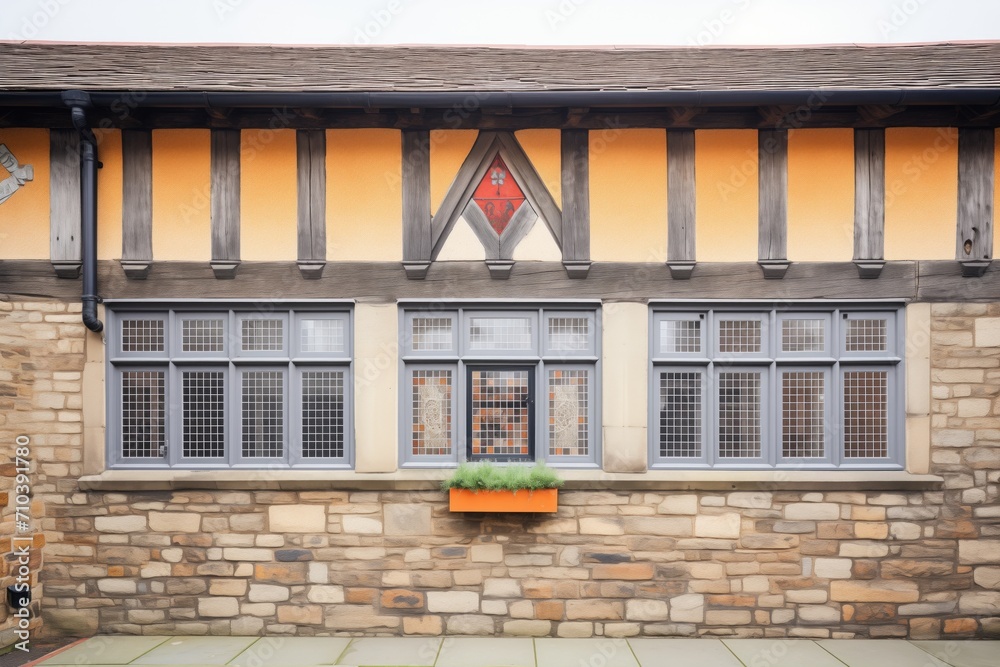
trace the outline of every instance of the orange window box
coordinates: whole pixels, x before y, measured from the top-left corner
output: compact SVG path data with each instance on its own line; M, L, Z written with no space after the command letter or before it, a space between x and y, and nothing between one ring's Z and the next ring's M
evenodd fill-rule
M548 489L508 491L475 491L450 488L450 511L455 512L526 513L555 513L558 507L558 489Z

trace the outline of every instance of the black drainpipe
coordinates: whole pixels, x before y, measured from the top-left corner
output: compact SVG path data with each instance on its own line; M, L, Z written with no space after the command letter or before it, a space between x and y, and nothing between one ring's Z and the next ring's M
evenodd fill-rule
M81 91L67 91L62 94L62 101L71 108L71 117L73 125L80 134L80 160L82 267L82 321L87 328L94 332L102 332L104 325L97 317L97 308L99 300L97 293L97 171L99 167L96 138L87 121L85 109L92 104L88 93Z

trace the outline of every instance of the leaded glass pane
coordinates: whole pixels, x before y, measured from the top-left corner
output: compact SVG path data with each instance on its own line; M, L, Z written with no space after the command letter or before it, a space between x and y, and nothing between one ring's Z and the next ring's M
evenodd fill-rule
M882 352L887 350L887 321L883 318L876 319L847 319L846 350L850 352Z
M164 321L159 319L124 319L121 325L121 341L123 353L148 352L164 352Z
M224 348L224 321L220 319L183 319L182 324L182 352L222 352Z
M719 348L720 353L757 353L761 351L761 320L720 320L718 324Z
M182 455L187 458L219 458L225 455L225 373L221 371L209 371L191 370L182 372L182 422L183 440Z
M345 320L325 318L304 318L299 321L301 336L300 342L301 352L306 353L341 353L345 351ZM281 349L279 340L277 349Z
M725 371L718 374L719 429L719 456L729 458L758 458L761 454L762 420L762 380L760 371Z
M782 319L781 346L782 352L823 352L825 348L825 331L824 320L820 319Z
M702 372L680 372L669 371L659 373L659 452L661 457L671 458L686 457L700 457L702 453L702 427L703 423L702 406Z
M548 350L553 351L585 351L589 349L589 319L584 317L550 317L548 321Z
M549 453L553 456L587 456L589 451L589 372L585 370L548 370L549 427Z
M526 317L471 317L469 348L474 351L493 350L532 350L532 342L531 319Z
M284 321L280 319L248 319L242 319L241 327L242 351L247 352L255 352L282 351L284 346Z
M530 455L529 398L529 371L520 369L474 369L471 373L471 443L473 456L526 456Z
M782 385L782 453L783 457L804 458L825 456L825 374L821 371L786 371L781 373Z
M701 353L701 320L664 320L659 322L659 342L660 352L664 354L681 353Z
M411 442L413 455L452 455L452 370L414 370L412 374L412 409Z
M242 453L243 457L264 458L274 458L283 456L284 432L284 373L276 370L253 370L243 372L241 379L242 429Z
M122 432L121 455L125 458L161 457L165 443L165 373L161 371L122 371L121 424Z
M417 351L448 351L452 349L453 343L452 319L447 317L413 317L412 322L412 350Z
M344 456L344 371L317 370L315 371L303 371L301 376L302 388L301 424L302 428L302 458L340 458Z
M844 421L844 456L848 458L885 458L888 454L888 372L884 370L845 371L843 375Z

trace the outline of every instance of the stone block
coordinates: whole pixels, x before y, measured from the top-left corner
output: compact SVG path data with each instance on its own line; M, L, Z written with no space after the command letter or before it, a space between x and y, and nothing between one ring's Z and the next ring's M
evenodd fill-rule
M773 534L752 534L748 535L743 535L740 540L741 546L746 549L765 550L772 549L790 549L799 546L799 538L795 535Z
M579 520L579 528L580 534L595 535L623 535L625 532L625 525L622 517L586 517Z
M212 579L209 583L209 592L211 595L241 597L246 594L248 585L247 581L243 579Z
M290 591L288 587L266 584L251 584L249 588L249 594L248 599L252 602L280 602L287 601L290 597Z
M1000 592L991 591L985 592L976 591L974 592L961 592L959 600L959 612L963 614L990 616L1000 616Z
M421 592L404 589L388 589L381 592L381 605L383 608L400 609L421 609L425 604L425 594Z
M650 563L622 563L618 564L603 564L597 565L593 568L592 575L593 579L598 580L606 579L621 580L648 580L652 579L655 573L654 565Z
M105 595L114 596L135 595L137 591L137 585L135 581L128 579L111 578L109 579L98 579L97 584L98 590Z
M789 602L800 604L822 604L828 601L828 594L826 590L814 589L790 589L785 591L785 596Z
M727 495L727 504L732 507L752 509L769 509L773 501L773 494L768 492L758 491L751 492L734 492Z
M907 603L917 602L920 596L916 583L908 581L896 580L869 581L835 580L830 584L830 596L832 600L842 602L884 602Z
M176 533L181 532L192 533L200 531L201 516L197 513L177 512L149 512L149 529L154 532Z
M441 617L437 616L420 616L418 617L409 617L403 618L403 633L409 635L416 635L439 636L443 634L443 622Z
M351 515L344 515L342 518L342 526L344 533L351 534L371 534L376 535L383 533L383 524L381 520L367 516Z
M670 606L670 620L674 622L701 623L704 621L704 595L700 594L686 594L677 596L671 598L669 602Z
M484 580L483 595L487 597L516 598L521 596L521 586L517 579L507 579L489 578Z
M544 637L550 634L552 625L551 621L535 620L513 620L503 623L503 635L514 636Z
M713 538L734 539L740 537L741 517L736 512L719 515L699 515L695 517L694 526L694 536L704 538Z
M326 515L325 508L320 505L270 505L268 509L268 522L270 531L276 533L326 533Z
M837 504L829 503L792 503L785 506L784 511L784 519L794 521L828 521L840 519L840 509Z
M325 604L339 604L345 602L344 586L334 585L317 585L309 587L307 597L309 602Z
M317 625L323 623L323 607L316 605L305 605L298 604L294 605L283 605L277 607L277 618L279 623L284 623L296 625Z
M996 590L1000 590L1000 567L978 567L974 569L974 582L981 587Z
M852 576L851 572L853 561L847 558L816 558L814 566L814 570L815 576L822 578L837 579L848 579Z
M384 518L386 535L433 535L431 520L432 507L426 504L394 504L383 505Z
M211 598L199 598L197 605L198 614L204 618L229 618L239 616L239 606L237 598L233 597L213 597Z
M980 348L991 347L1000 347L1000 318L992 318L980 317L975 320L974 328L975 340L975 346Z
M429 612L452 613L466 613L479 611L480 601L478 593L468 591L434 591L427 593L427 608Z
M841 614L839 610L831 607L820 605L800 605L797 610L800 621L805 623L828 624L838 624L841 619Z
M710 610L705 615L705 624L710 625L741 626L750 624L752 620L752 615L750 611L738 610Z
M698 496L691 494L684 495L667 495L657 508L657 512L661 514L686 515L692 515L697 514L698 508Z
M494 619L488 616L475 615L469 614L451 616L447 620L447 634L458 635L491 636L494 634Z
M270 562L274 560L274 555L272 551L267 549L253 548L230 547L223 549L223 558L230 561Z
M503 562L503 547L499 544L483 544L479 545L473 545L470 550L471 559L473 562L494 563L499 563Z
M646 599L635 599L626 601L626 611L625 618L631 621L664 621L669 620L669 608L668 603L662 600Z
M95 531L103 533L122 534L143 531L147 530L147 520L145 516L141 515L129 515L125 516L104 516L96 517L94 521Z
M978 540L959 540L959 563L964 564L1000 564L1000 540L988 540L980 539Z

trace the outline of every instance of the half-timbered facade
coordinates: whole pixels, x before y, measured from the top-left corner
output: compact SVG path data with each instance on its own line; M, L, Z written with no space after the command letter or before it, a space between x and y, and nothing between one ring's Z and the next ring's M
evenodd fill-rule
M31 539L34 622L54 634L455 634L557 636L979 637L1000 634L1000 283L993 259L1000 88L1000 44L734 49L310 48L0 44L0 252L0 441L30 465L30 526L13 523L24 493L12 473L0 485L10 564L19 540ZM556 515L451 514L438 485L459 462L479 459L547 463L567 479ZM0 642L16 640L17 618L9 615Z

